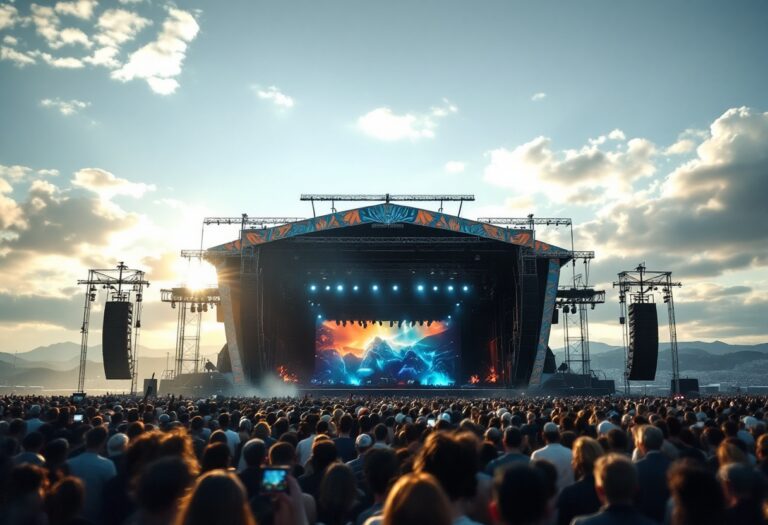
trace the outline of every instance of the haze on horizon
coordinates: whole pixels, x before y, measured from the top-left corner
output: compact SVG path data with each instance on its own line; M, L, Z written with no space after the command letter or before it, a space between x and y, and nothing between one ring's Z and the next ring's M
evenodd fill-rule
M768 228L768 67L768 4L759 0L619 3L606 0L586 2L393 2L231 1L225 7L200 0L66 0L36 3L4 0L0 2L0 336L0 351L21 351L61 341L79 341L83 291L75 285L92 267L112 268L120 261L145 270L152 285L145 297L141 345L164 350L175 346L176 311L159 302L159 290L188 278L201 284L216 279L211 270L190 268L178 256L180 249L201 247L201 219L206 216L308 216L312 209L298 200L299 193L474 193L478 201L464 205L462 216L562 216L574 218L577 249L596 251L589 282L608 291L608 303L590 313L590 338L610 344L621 343L617 300L610 284L618 272L645 262L650 269L669 270L684 286L675 292L679 339L752 343L768 342ZM204 323L202 345L223 345L223 330L210 312ZM236 228L206 228L202 244L207 247L236 238ZM537 232L546 241L570 245L565 229ZM550 346L562 346L560 329L554 328ZM666 340L661 310L661 339Z

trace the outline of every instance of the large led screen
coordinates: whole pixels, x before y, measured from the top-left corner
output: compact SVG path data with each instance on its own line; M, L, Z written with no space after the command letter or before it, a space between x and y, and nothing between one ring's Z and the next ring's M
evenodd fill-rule
M329 385L378 386L408 385L413 386L450 386L456 383L460 347L459 342L459 332L451 321L436 321L429 325L408 324L389 326L389 322L364 326L351 323L337 325L335 321L317 321L316 332L315 370L312 381L316 384Z

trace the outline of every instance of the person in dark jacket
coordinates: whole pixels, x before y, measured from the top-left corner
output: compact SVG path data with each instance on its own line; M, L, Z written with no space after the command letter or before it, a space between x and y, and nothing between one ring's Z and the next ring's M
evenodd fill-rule
M636 445L643 457L636 464L640 488L637 499L638 507L644 514L655 521L660 522L664 521L669 493L667 482L667 473L672 461L660 450L663 444L664 438L661 429L651 425L641 425L636 432Z
M593 515L575 518L571 525L658 525L654 521L647 517L634 506L634 499L638 489L638 477L636 468L625 455L612 453L599 458L595 465L595 487L599 498L603 505L599 512Z
M592 514L598 511L601 505L595 489L594 465L598 458L604 455L604 451L597 440L587 437L578 437L574 443L573 448L573 463L574 473L578 481L562 490L559 496L557 504L558 512L558 525L569 525L575 517Z

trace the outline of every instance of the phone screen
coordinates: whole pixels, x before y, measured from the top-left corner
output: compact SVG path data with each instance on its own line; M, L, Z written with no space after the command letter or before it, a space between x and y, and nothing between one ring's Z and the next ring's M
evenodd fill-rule
M434 419L428 419L427 422L427 426L430 427L434 427L436 423L436 420Z
M73 417L73 422L78 423L82 422L83 420L83 414L75 414Z
M262 477L261 490L266 493L287 492L288 490L288 482L287 478L288 474L288 467L265 467L262 472Z

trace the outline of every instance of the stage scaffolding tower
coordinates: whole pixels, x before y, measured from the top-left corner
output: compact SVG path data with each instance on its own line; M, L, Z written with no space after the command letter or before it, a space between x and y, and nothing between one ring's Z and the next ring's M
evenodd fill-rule
M531 230L534 242L536 226L555 227L564 226L570 229L571 251L560 254L564 258L570 258L572 269L572 286L559 286L556 304L562 311L564 339L564 360L570 371L587 375L591 375L591 365L589 351L588 307L594 309L595 305L605 303L605 291L595 290L589 286L589 263L594 257L594 251L576 251L574 245L573 222L571 218L539 217L530 214L525 217L491 217L479 218L478 221L515 228L525 228ZM582 275L576 272L577 259L583 261L584 269ZM570 328L569 323L578 325L576 331ZM578 315L578 321L572 320L574 315Z
M620 323L623 327L623 341L625 356L625 371L624 375L625 395L630 393L628 369L629 371L629 324L627 320L628 311L627 300L629 294L629 303L651 303L661 287L661 294L663 301L667 305L672 369L672 394L680 392L680 380L678 346L673 294L673 288L682 286L681 282L672 281L672 272L647 270L643 262L632 271L623 271L618 274L618 280L613 283L614 288L619 287Z
M178 288L166 289L161 290L161 300L166 303L170 303L172 308L178 308L176 351L174 361L174 369L165 374L166 378L172 379L182 374L196 373L200 372L200 330L202 318L202 314L219 305L220 299L217 286L200 289L193 289L185 287Z
M86 280L77 280L77 285L85 285L86 287L81 328L81 342L77 392L84 392L88 342L90 323L91 304L96 301L99 288L107 291L107 295L112 301L123 302L133 302L133 335L129 349L129 361L131 373L131 395L136 395L138 372L138 344L141 325L141 314L143 299L143 287L149 287L150 283L144 279L145 271L128 268L121 260L115 269L90 269Z

